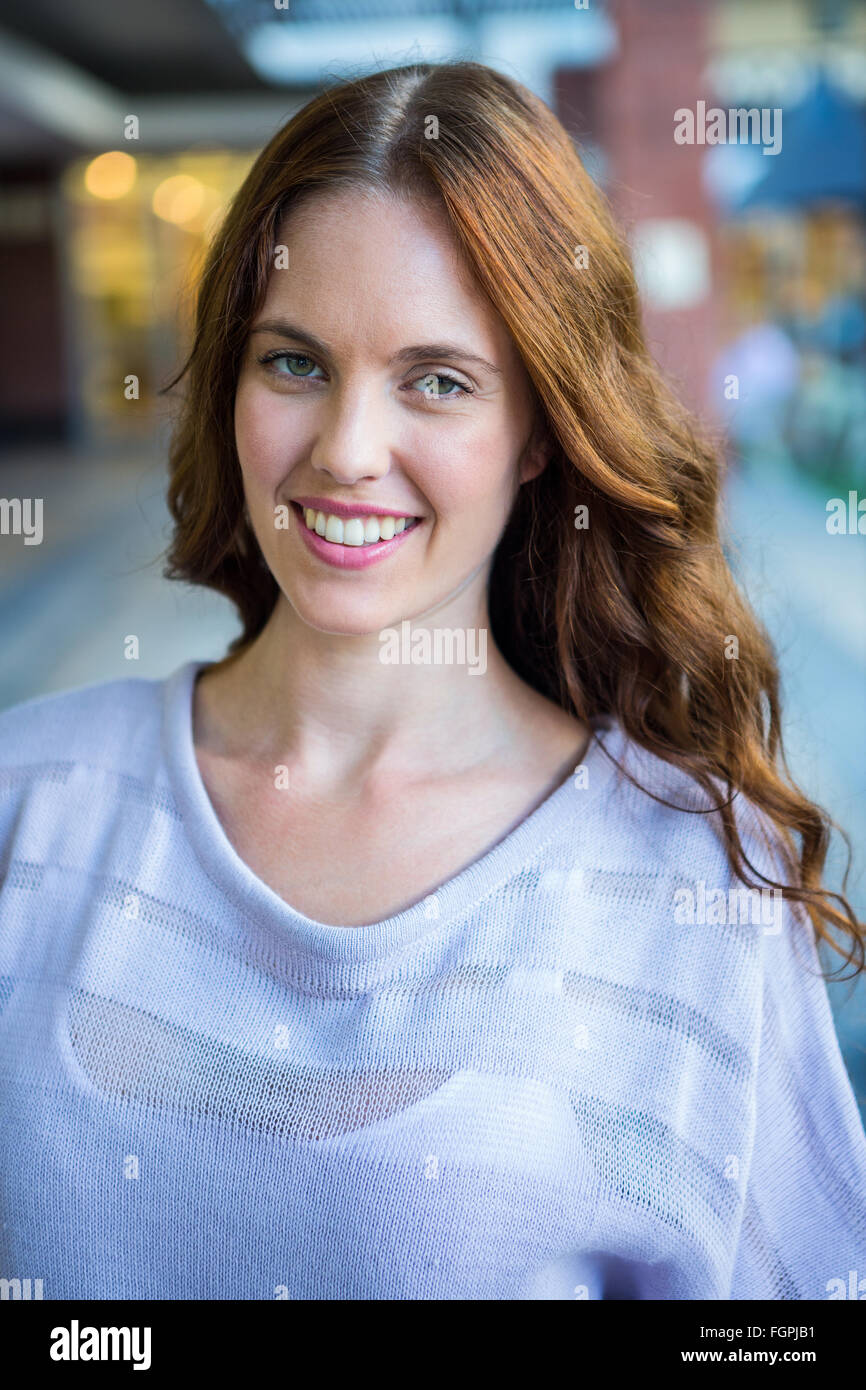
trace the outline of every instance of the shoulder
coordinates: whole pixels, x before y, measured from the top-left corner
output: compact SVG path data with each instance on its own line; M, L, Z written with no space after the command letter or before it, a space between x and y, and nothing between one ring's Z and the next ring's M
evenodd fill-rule
M136 845L151 833L161 834L166 814L175 821L179 815L166 769L166 744L171 728L179 727L191 674L197 663L189 662L164 679L135 677L98 682L25 701L0 713L0 859L28 864L88 866L107 854L121 828L128 829Z
M758 1002L791 1020L800 1009L812 1010L820 1025L821 1047L827 1045L832 1026L814 928L803 907L785 896L778 885L792 884L791 870L786 863L781 834L769 813L739 789L729 800L744 856L748 887L735 871L728 856L721 816L715 807L729 795L720 779L712 779L713 799L689 773L628 739L614 721L605 742L620 768L611 773L602 810L597 879L641 907L660 958L689 944L703 963L716 953L720 962L731 956Z
M601 740L586 755L586 790L563 798L557 834L544 846L540 888L556 894L555 904L569 921L580 922L580 936L599 960L617 961L622 981L666 995L674 988L685 992L692 1005L715 1016L730 1016L754 1034L760 1001L764 931L779 916L779 900L769 891L749 890L736 875L728 857L721 816L715 806L725 789L714 784L716 802L689 773L630 740L615 720L596 725ZM733 809L749 861L763 874L778 879L770 854L762 846L757 829L765 824L753 804L741 793L733 795Z
M157 739L166 680L133 677L92 683L66 691L35 697L0 712L0 770L37 768L49 764L90 763L102 767L126 764Z
M598 723L600 745L593 746L587 755L589 784L595 776L603 782L603 798L596 811L601 839L599 848L611 861L638 863L647 874L664 875L709 871L724 876L727 859L720 815L716 807L725 797L725 788L716 780L712 798L688 770L647 749L626 734L618 720L608 717ZM734 793L733 804L738 824L750 834L756 821L755 809L741 793Z

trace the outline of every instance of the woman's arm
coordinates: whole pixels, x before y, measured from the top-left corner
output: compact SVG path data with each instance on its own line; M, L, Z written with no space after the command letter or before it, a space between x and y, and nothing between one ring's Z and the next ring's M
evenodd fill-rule
M745 1206L732 1275L730 1298L823 1300L833 1298L866 1298L866 1139L853 1092L842 1058L811 928L785 904L779 928L765 928L762 1026L754 1093L753 1151L740 1160L746 1164Z

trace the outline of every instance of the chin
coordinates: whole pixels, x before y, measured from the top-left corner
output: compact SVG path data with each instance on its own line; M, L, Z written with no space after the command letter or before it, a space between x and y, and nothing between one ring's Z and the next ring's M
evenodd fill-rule
M400 624L400 618L394 616L393 599L364 604L347 602L345 597L317 602L308 599L300 601L287 595L290 605L298 617L309 627L324 634L346 636L378 636L382 629Z

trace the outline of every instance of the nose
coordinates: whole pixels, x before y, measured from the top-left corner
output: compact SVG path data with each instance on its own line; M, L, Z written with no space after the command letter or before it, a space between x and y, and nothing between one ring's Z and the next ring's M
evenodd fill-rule
M338 483L347 486L363 480L375 480L387 474L391 466L390 448L387 436L387 410L381 394L372 382L347 383L329 395L311 457L312 466L316 471L326 473Z

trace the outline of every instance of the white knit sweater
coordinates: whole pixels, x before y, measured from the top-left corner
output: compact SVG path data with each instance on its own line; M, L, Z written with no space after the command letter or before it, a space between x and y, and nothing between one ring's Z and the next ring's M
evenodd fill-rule
M659 794L692 809L703 804L694 783L628 741L614 720L598 721L604 745L505 838L422 901L370 927L333 927L295 912L242 862L222 831L197 770L191 734L192 662L163 681L119 680L29 702L0 715L0 1278L44 1298L107 1299L823 1299L866 1294L866 1140L839 1050L810 932L770 897L752 922L710 817L662 806L617 773L604 748ZM771 867L753 808L740 808L754 863Z

